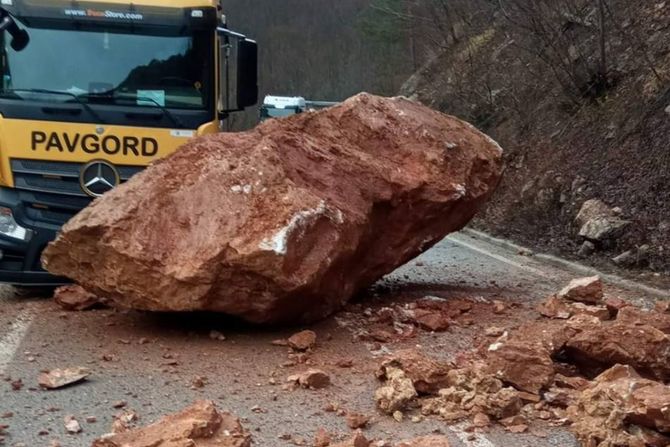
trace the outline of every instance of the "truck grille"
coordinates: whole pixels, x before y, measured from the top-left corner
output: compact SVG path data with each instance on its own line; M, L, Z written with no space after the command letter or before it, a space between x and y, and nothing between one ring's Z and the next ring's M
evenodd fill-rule
M34 220L59 224L63 224L93 200L83 192L79 184L80 169L83 163L42 161L19 159L12 159L11 166L15 188L24 207L27 217ZM121 178L122 184L144 168L131 166L116 166Z

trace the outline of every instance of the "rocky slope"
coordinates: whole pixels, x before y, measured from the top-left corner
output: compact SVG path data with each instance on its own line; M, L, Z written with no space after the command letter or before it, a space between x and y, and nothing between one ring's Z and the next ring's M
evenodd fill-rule
M607 45L609 57L609 84L605 90L576 97L566 95L555 74L556 68L534 56L539 43L521 34L520 27L505 19L504 12L496 11L491 20L442 52L407 82L402 92L436 108L469 119L494 136L506 149L506 171L502 184L478 225L496 234L565 256L586 259L602 267L638 269L652 278L667 279L670 268L670 158L667 141L670 130L670 47L670 4L666 2L634 2L612 1L607 19ZM560 32L576 32L575 47L567 48L572 66L578 67L594 61L598 53L594 5L587 5L582 16L565 19ZM605 205L604 215L628 224L603 239L586 237L583 223L576 219L585 202L594 198Z

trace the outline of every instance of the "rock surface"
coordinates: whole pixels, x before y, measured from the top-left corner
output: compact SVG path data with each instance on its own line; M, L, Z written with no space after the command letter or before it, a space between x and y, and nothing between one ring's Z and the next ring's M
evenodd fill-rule
M236 417L228 413L218 412L212 401L198 401L191 406L178 413L164 417L155 423L146 427L128 431L103 437L94 441L92 447L145 447L152 446L179 447L183 446L202 447L214 446L223 447L251 447L251 436L242 426Z
M599 242L620 237L631 222L620 218L613 210L601 201L596 199L585 201L575 220L580 227L579 236L592 241Z
M380 380L387 380L398 370L402 371L405 376L410 379L415 390L420 394L431 394L435 393L442 388L449 386L449 382L448 375L451 368L450 365L441 363L422 354L414 350L401 350L384 360L381 365L376 374Z
M374 397L378 407L383 412L389 414L393 414L394 412L404 410L418 395L413 385L413 381L406 376L403 370L391 366L387 366L384 371L385 383L375 391Z
M89 369L81 367L73 367L75 368L57 369L41 373L38 377L38 382L41 387L47 389L56 389L68 386L86 379L91 373Z
M290 347L295 350L300 351L305 351L311 348L315 345L317 338L316 333L310 330L305 330L294 334L288 338L287 342Z
M95 295L87 291L79 285L66 285L56 289L54 293L54 300L62 309L70 311L81 311L90 309L101 303L101 300Z
M573 424L571 428L583 446L661 446L670 445L670 422L670 387L657 382L641 378L634 369L628 366L616 365L599 376L580 396L577 402L568 408L568 414Z
M494 141L464 122L403 98L386 99L363 93L327 110L266 122L249 132L234 134L224 133L195 139L98 200L67 223L57 239L44 251L43 264L51 273L68 276L92 292L120 306L152 311L182 311L205 310L227 313L258 323L310 321L321 318L337 309L357 291L425 251L449 233L463 228L493 192L502 172L502 150Z
M417 438L412 440L410 440L401 442L397 447L450 447L447 436L434 435Z
M597 371L619 364L629 365L640 372L664 381L670 379L670 337L662 331L653 326L646 324L638 324L637 320L617 320L611 323L602 323L596 319L595 321L581 321L571 327L578 332L569 338L565 346L566 355L585 372Z
M596 304L601 302L603 298L603 285L601 279L597 275L592 277L579 278L573 280L557 294L558 298L590 304Z
M525 332L529 332L526 328L522 327L511 336L505 335L489 346L486 354L487 364L486 370L497 378L521 391L537 394L551 383L555 373L553 361L551 357L553 351L545 340L525 336Z

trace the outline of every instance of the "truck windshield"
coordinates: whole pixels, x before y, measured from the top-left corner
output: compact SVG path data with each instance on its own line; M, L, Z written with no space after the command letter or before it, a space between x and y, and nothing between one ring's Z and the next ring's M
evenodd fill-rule
M30 44L18 53L11 48L9 36L3 35L0 44L1 52L2 96L45 101L73 101L72 95L42 95L38 89L71 93L88 102L105 100L148 107L163 107L193 109L208 108L209 73L212 44L206 33L189 36L165 36L134 34L101 29L94 31L30 28L26 28L30 36Z

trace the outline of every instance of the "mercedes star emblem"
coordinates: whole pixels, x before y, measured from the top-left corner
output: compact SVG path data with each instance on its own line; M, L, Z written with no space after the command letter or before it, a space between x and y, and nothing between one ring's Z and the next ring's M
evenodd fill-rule
M120 183L120 177L118 171L111 163L101 160L96 160L88 163L81 169L80 178L80 185L83 191L88 195L92 197L97 197L101 196L106 192L112 189Z

